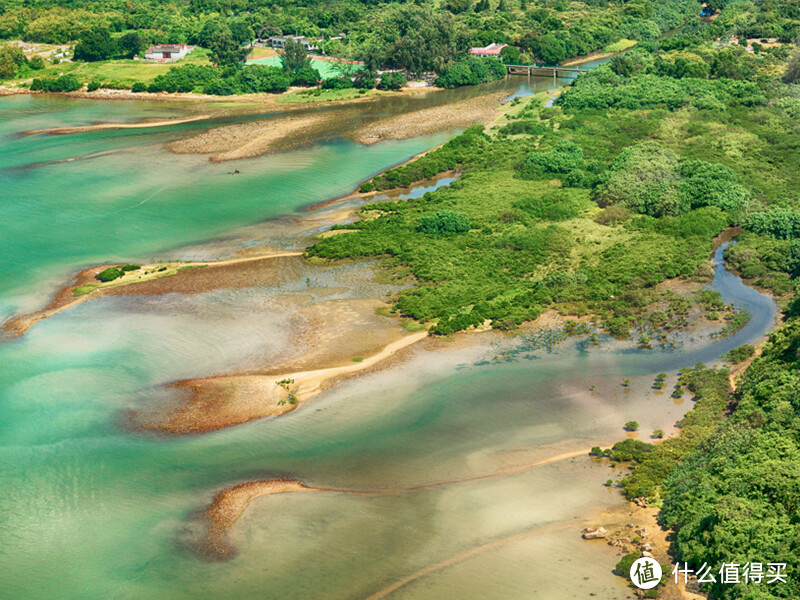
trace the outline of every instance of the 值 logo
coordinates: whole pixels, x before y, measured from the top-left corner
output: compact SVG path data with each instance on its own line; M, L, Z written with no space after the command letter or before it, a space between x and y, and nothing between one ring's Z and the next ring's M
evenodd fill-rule
M655 559L647 557L641 557L632 564L630 571L630 579L637 588L642 589L652 589L660 583L662 575L662 570L660 565Z

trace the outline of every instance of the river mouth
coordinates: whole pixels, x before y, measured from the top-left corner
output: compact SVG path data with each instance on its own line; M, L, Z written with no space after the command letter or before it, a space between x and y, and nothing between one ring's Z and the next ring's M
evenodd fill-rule
M643 440L656 428L667 429L692 405L651 389L654 372L666 371L672 385L679 367L713 361L726 350L764 335L775 316L775 305L718 266L714 283L728 301L738 301L765 316L725 340L702 340L674 351L639 351L608 339L589 351L575 340L512 362L493 360L499 349L518 342L500 333L470 334L451 342L429 341L407 352L397 364L336 385L290 414L196 436L155 436L121 425L120 413L173 399L164 386L177 379L223 374L291 358L316 344L299 338L302 304L372 299L390 291L366 276L369 267L346 264L347 275L295 264L284 280L185 294L105 298L41 323L23 338L0 344L3 478L0 510L11 517L0 524L6 544L3 561L7 573L26 574L3 583L10 597L293 598L381 597L388 589L397 598L534 597L626 597L627 589L610 571L617 559L605 546L580 540L583 522L624 505L620 496L602 484L610 475L585 456L545 461L622 438L624 421L639 420ZM240 176L227 175L230 168L153 150L173 133L146 133L149 150L137 152L137 170L112 156L3 175L5 185L32 207L8 222L26 223L28 239L12 231L6 241L3 313L11 313L47 282L61 282L76 265L162 253L206 260L255 244L295 245L295 216L306 205L350 192L358 181L448 137L362 148L336 143L312 150L253 160ZM194 518L223 489L249 480L295 477L310 486L372 490L401 488L398 494L356 495L334 491L266 496L255 499L228 533L237 553L229 561L209 563L187 550L203 533ZM60 137L13 141L20 154L1 158L9 163L55 158L74 152ZM123 143L112 135L93 133L72 138L84 150ZM49 221L48 210L64 212L71 227L48 232L58 244L37 233ZM325 179L325 186L313 187L309 179ZM272 215L278 220L250 225ZM198 241L217 237L206 248ZM139 182L143 171L154 181Z

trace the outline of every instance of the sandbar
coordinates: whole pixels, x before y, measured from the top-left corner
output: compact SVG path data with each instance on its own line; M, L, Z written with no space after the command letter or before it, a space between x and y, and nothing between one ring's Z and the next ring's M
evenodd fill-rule
M187 401L163 415L145 415L138 413L132 415L135 424L142 429L176 434L191 434L211 431L242 424L261 418L280 415L293 411L301 404L318 395L331 380L356 375L385 361L401 350L424 339L428 334L427 329L404 335L383 347L379 352L358 361L312 370L264 373L250 373L191 379L175 382L169 387L187 392L189 396Z
M207 532L202 544L197 547L198 552L207 558L224 559L232 557L235 553L235 549L228 540L228 532L230 528L240 517L253 500L261 496L282 493L311 491L303 483L295 480L272 479L244 483L222 491L216 495L212 503L203 514Z
M260 156L278 150L287 150L302 144L304 140L316 133L337 118L334 113L327 111L314 114L302 115L284 115L268 119L217 127L197 135L167 143L166 147L170 152L178 154L211 154L210 158L211 162L222 162Z
M542 466L586 455L591 451L587 447L553 456L530 463L505 468L492 473L451 480L433 482L412 486L398 488L360 489L310 486L297 479L274 479L256 480L235 485L218 493L202 514L202 519L205 530L204 536L194 546L194 550L204 558L218 560L227 560L235 555L235 548L228 536L231 529L255 499L274 494L304 492L321 492L373 496L387 496L445 487L489 479L501 478Z
M142 265L139 270L127 272L123 277L110 282L102 283L95 277L104 269L121 265L113 264L94 266L79 272L71 284L59 290L53 300L42 310L10 319L3 324L0 331L11 337L22 335L38 322L88 300L110 295L152 295L170 293L196 293L226 287L245 287L257 284L253 276L270 276L274 271L256 268L266 266L267 261L283 258L300 256L305 252L301 250L273 252L204 263L180 261Z
M468 126L473 124L487 122L495 116L495 110L508 96L508 92L495 92L443 105L417 110L380 119L356 129L351 138L358 142L367 145L387 140L400 140Z
M131 123L117 123L113 122L99 123L83 126L51 128L24 131L19 133L18 136L23 136L46 133L54 135L66 135L97 130L106 130L150 128L164 127L191 122L210 119L212 115L199 115L183 118L152 121L142 121Z

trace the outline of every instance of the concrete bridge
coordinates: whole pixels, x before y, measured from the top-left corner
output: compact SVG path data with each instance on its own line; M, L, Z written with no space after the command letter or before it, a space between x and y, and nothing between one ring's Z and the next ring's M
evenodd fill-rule
M564 66L525 65L518 65L506 64L505 66L508 74L535 76L548 76L552 75L555 79L559 74L572 73L580 73L587 72L591 69L578 67Z

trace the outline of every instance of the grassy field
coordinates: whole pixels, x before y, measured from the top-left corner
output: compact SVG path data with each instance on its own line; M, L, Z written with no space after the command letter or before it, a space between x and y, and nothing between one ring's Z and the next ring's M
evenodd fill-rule
M358 70L363 69L363 66L358 64L344 63L314 59L311 59L312 67L318 70L323 78L337 77ZM275 55L252 59L248 61L248 64L262 64L281 67L281 62L280 57Z
M610 52L619 52L630 49L637 44L637 41L623 38L613 43L608 45L603 48L603 52L607 53Z
M65 74L74 74L83 82L98 81L120 87L129 87L138 82L148 83L174 66L188 64L209 64L208 51L203 49L197 48L181 61L174 63L152 63L127 59L103 61L89 63L79 62L64 62L54 65L49 65L43 70L36 72L31 76L40 77L50 77ZM18 80L12 83L21 83L29 78Z
M257 59L264 58L277 55L276 51L272 48L258 47L253 47L249 56L248 59Z

